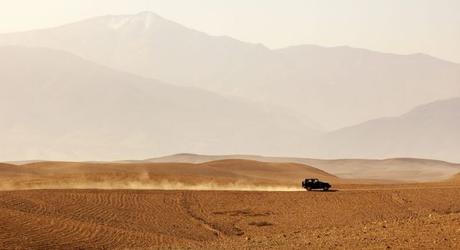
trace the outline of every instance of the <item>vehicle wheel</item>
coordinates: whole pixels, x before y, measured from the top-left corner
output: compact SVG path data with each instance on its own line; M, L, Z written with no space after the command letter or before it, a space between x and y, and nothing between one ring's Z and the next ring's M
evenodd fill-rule
M324 186L323 191L328 191L329 189L329 187L325 187Z
M307 191L311 191L311 187L307 187L307 189L306 187Z

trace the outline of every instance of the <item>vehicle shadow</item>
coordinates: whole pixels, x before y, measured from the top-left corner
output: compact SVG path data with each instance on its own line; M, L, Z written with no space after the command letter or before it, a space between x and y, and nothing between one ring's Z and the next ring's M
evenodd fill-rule
M337 189L331 189L327 190L309 190L311 191L305 190L308 192L321 192L319 193L323 192L322 193L337 192L340 190Z

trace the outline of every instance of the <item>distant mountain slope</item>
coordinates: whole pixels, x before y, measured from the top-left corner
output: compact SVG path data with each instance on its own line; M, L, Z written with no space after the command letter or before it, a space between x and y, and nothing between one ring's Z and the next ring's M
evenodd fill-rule
M302 139L316 133L297 120L287 115L235 98L223 97L213 93L193 88L175 86L117 71L98 65L62 51L16 47L0 47L0 157L1 161L38 159L73 160L112 160L130 157L143 158L152 155L170 154L179 151L212 152L285 152L299 150Z
M325 157L342 158L358 157L363 158L410 157L440 159L456 162L460 162L460 98L455 98L435 102L415 108L413 111L398 117L386 118L371 121L358 125L332 132L320 138L317 144L313 150L317 150L319 156Z
M326 48L315 46L298 46L277 50L270 50L262 45L246 43L227 37L212 36L185 27L148 12L135 15L98 17L51 29L0 35L0 44L18 44L62 49L99 63L136 74L182 85L199 87L225 94L238 96L261 102L268 107L275 106L282 106L306 122L314 121L326 129L337 129L380 117L400 115L419 105L436 100L460 96L460 65L448 62L420 54L407 56L387 54L346 47Z
M413 159L405 158L378 160L362 159L347 159L327 160L303 158L281 157L270 157L250 155L207 155L185 154L177 154L169 156L149 159L141 162L151 162L162 163L169 162L192 163L200 163L228 159L242 159L266 162L290 162L309 165L335 175L341 178L404 181L435 181L444 180L450 178L455 174L460 173L460 164L456 164L440 161L424 159Z

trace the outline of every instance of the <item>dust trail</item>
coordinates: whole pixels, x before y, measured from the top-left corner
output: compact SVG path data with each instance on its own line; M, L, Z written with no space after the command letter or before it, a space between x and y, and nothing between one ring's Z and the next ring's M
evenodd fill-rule
M140 190L193 190L198 191L202 190L227 191L272 191L285 192L302 191L303 189L293 186L273 185L255 184L241 183L237 182L231 183L219 183L211 182L191 184L188 183L168 181L158 181L146 182L140 181L112 182L108 181L100 182L93 182L89 181L75 182L40 183L32 184L9 184L5 183L0 186L0 190L4 191L21 190L48 189L93 189L110 190L117 189Z

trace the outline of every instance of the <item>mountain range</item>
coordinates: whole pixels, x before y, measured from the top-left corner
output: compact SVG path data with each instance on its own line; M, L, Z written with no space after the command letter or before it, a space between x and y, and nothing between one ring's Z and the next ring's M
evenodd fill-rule
M0 35L0 45L24 45L45 47L64 50L103 65L149 78L153 78L184 86L193 86L226 95L236 96L259 102L268 107L276 106L284 108L304 121L326 131L338 129L373 119L383 117L400 115L409 111L416 106L439 100L460 96L460 65L434 58L424 54L402 55L394 55L347 47L326 48L317 46L305 45L273 50L262 45L243 42L224 36L213 36L186 27L163 18L151 12L143 12L136 15L108 16L98 17L54 28L17 33Z
M438 101L428 104L420 106L401 116L377 119L322 135L315 147L311 152L318 157L333 158L351 158L356 157L358 151L361 158L385 158L390 155L408 156L421 158L442 159L450 161L460 162L459 150L460 134L460 98L453 98L446 100Z
M317 133L293 117L275 110L267 110L259 105L237 98L224 97L211 92L190 87L180 87L118 71L96 64L63 51L42 48L0 47L0 138L0 159L5 160L30 159L82 159L86 160L101 159L111 160L122 159L128 155L135 158L145 158L155 154L166 154L181 151L228 152L285 152L296 149L295 145L305 138Z
M260 44L246 43L226 36L214 36L188 28L149 12L134 15L97 17L53 28L0 35L0 127L2 136L0 159L17 160L42 158L51 159L107 159L144 158L154 155L188 152L212 154L243 153L274 155L289 155L331 158L343 157L356 158L422 157L460 162L459 124L460 65L423 54L397 55L347 47L326 47L303 45L280 49L270 49Z

